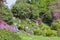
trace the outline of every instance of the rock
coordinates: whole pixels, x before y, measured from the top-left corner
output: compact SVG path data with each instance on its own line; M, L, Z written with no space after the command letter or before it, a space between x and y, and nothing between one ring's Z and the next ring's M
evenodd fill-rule
M27 27L26 26L24 30L29 34L34 34L33 30Z

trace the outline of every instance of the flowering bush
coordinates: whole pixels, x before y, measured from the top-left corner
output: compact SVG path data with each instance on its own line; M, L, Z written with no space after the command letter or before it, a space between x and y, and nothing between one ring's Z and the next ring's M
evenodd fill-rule
M17 32L17 29L16 28L9 25L5 22L1 20L0 21L0 28L4 29L4 28L14 32Z
M60 19L60 10L55 10L53 13L54 20Z

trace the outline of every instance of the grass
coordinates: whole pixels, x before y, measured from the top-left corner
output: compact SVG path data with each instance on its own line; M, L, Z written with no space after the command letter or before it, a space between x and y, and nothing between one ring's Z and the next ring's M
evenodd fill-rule
M21 40L60 40L60 37L46 37L33 35L28 35L21 33L23 34L19 34L21 38Z
M27 35L27 34L22 32L18 33L18 36L17 34L12 32L8 30L3 29L5 30L0 29L0 40L60 40L60 37L46 37L34 35Z
M17 34L6 29L0 29L0 40L21 40L21 39Z
M27 34L22 32L18 33L18 36L17 34L12 32L8 30L3 29L5 30L0 29L0 40L60 40L60 37L46 37L34 35L27 35Z

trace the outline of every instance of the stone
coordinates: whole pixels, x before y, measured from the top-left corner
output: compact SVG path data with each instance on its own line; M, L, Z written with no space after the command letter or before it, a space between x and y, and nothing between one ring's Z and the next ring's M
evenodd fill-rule
M27 27L26 26L24 30L27 32L27 33L32 35L33 34L34 34L33 30Z

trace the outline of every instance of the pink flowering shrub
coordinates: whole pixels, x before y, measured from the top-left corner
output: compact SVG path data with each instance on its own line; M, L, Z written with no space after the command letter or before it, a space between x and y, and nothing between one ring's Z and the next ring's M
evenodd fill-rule
M14 27L9 25L5 22L2 20L0 20L0 28L4 29L4 28L14 32L17 32L17 29Z
M60 11L58 10L59 11L54 11L53 14L54 20L60 19Z

